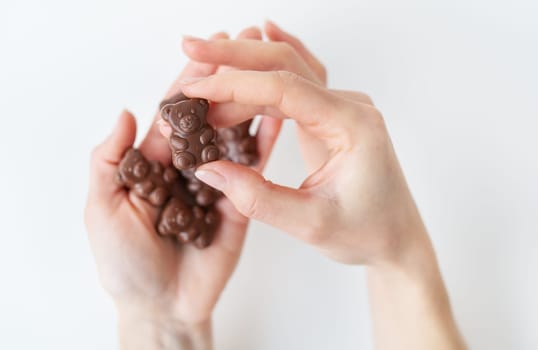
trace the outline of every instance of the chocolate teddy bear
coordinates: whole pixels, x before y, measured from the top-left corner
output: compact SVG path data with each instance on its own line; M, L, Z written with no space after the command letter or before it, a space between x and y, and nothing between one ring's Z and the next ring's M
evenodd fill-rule
M258 158L256 138L250 135L249 130L252 120L246 121L235 126L215 131L205 120L210 105L207 100L196 98L188 98L181 92L160 103L161 117L173 128L169 143L172 153L172 166L165 167L157 161L149 161L136 149L128 149L118 167L117 178L118 183L132 190L137 195L161 210L156 227L161 235L176 237L180 243L192 242L198 248L207 247L211 242L220 220L220 216L213 203L223 194L198 180L194 175L196 167L206 162L222 159L226 159L246 165L254 165Z
M194 170L190 169L181 171L181 173L187 181L187 188L189 192L191 192L194 197L196 203L202 207L206 207L214 203L218 199L222 196L222 192L221 192L206 184L199 180L194 174Z
M205 248L210 244L219 221L219 213L212 207L203 209L196 205L194 199L187 191L185 182L176 169L171 166L165 168L158 161L148 161L138 149L129 149L125 154L119 164L116 180L119 184L132 190L138 196L146 200L156 207L163 208L156 226L159 233L163 235L173 235L182 243L193 241L198 248Z
M191 206L184 201L177 197L172 197L167 203L164 208L161 215L158 226L158 231L163 235L175 235L180 243L185 243L193 241L198 248L204 248L209 245L219 222L219 216L214 207L210 207L205 211L197 205Z
M187 181L187 190L192 193L197 204L203 207L206 207L212 204L223 195L221 192L209 186L197 179L194 175L194 168L181 170L181 173ZM173 105L179 102L188 100L190 99L180 92L161 102L159 108L162 112L164 107L168 105ZM172 144L172 138L171 136L170 144ZM220 143L217 148L221 148Z
M163 167L158 161L149 161L143 156L139 150L130 148L125 154L119 164L116 181L121 185L131 189L140 197L147 200L154 206L162 206L170 196L175 183L180 178L177 170L172 167Z
M258 159L258 154L256 137L252 136L249 131L252 122L252 118L234 126L218 130L219 140L219 145L224 158L234 162L249 166L254 165Z
M172 162L175 167L180 170L184 170L194 168L204 163L220 159L219 150L215 143L216 134L215 130L206 121L206 115L208 111L209 105L207 100L196 98L190 99L181 94L173 97L175 101L171 99L161 102L161 117L169 124L173 131L170 137L169 142L172 153Z

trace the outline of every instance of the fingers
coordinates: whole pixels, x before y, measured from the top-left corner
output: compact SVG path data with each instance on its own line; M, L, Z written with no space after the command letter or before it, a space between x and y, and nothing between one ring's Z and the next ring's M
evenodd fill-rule
M293 47L284 42L266 42L259 40L246 40L242 39L234 40L207 40L187 38L183 43L183 49L186 55L196 61L229 66L245 70L256 70L260 71L283 70L293 72L313 81L320 82L319 78L309 67Z
M253 26L254 27L249 27L244 29L238 34L237 39L247 39L258 40L262 40L262 34L261 30L257 27ZM234 69L230 66L220 65L219 66L217 70L217 74L222 72L227 71Z
M261 172L264 169L280 131L282 124L282 119L280 119L269 117L263 117L256 135L259 155L259 160L254 169ZM168 123L165 122L159 123L160 127L160 132L163 137L169 138L172 132L172 130Z
M337 95L355 102L357 102L369 105L374 106L373 100L367 95L363 93L354 91L344 90L331 89L331 91Z
M325 85L327 81L327 75L326 70L324 66L304 45L299 39L288 33L279 28L274 22L270 21L266 21L264 28L265 33L270 40L278 42L284 42L288 44L305 60L308 65L315 73L321 82Z
M254 117L255 116L270 112L271 117L281 119L285 119L287 116L277 109L272 107L249 105L233 102L214 103L208 112L207 121L216 128L223 128L231 126Z
M202 62L190 61L185 65L182 71L178 77L173 83L166 94L165 98L170 96L179 91L181 87L179 82L183 79L190 77L203 77L208 76L215 73L219 65L211 64L207 64ZM209 37L210 40L215 40L228 39L229 35L224 32L218 32Z
M119 185L114 182L114 177L117 166L121 160L126 150L133 146L136 135L136 122L133 115L127 111L123 111L120 116L111 134L103 143L96 147L92 153L90 168L90 195L95 195L105 199L105 200L118 191Z
M237 35L237 39L245 39L258 40L262 40L262 34L261 30L257 27L255 26L251 26L253 27L248 27L244 29Z
M261 107L257 114L279 117L283 114L295 120L307 129L314 135L330 142L338 143L356 127L356 121L352 121L351 115L355 113L352 103L307 80L292 73L279 71L267 72L239 71L231 71L187 83L181 88L189 96L202 97L218 103L234 102L240 104ZM233 125L245 120L243 115L237 116L231 115L227 117L226 124Z
M178 81L186 77L193 77L206 76L214 73L217 68L216 65L193 61L189 61L183 70L178 78L174 83L170 89L169 93L166 95L171 95L179 90L179 86ZM217 40L228 39L229 35L224 32L220 32L212 35L209 39L212 40Z
M306 240L311 237L314 230L318 231L326 218L326 205L324 201L311 195L309 192L276 185L266 180L255 170L227 161L217 161L204 164L196 170L196 176L206 183L222 191L240 213L244 216L258 220L295 235L299 238Z
M153 123L141 143L139 147L142 152L148 159L160 161L162 163L166 165L171 164L171 155L167 139L163 138L159 131L159 126ZM177 79L173 83L166 94L165 98L177 93L181 88L180 81L185 78L207 76L215 73L217 69L218 65L189 61ZM211 38L215 40L229 38L226 33L221 32L214 34ZM158 111L154 117L155 122L160 119L160 114Z
M259 172L263 171L268 161L277 138L280 132L283 120L269 117L263 117L259 127L256 135L257 139L257 144L259 155L259 160L254 169Z

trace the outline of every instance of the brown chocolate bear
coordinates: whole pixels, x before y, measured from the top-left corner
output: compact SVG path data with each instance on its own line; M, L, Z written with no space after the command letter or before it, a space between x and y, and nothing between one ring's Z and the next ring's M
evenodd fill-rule
M157 226L158 232L163 235L172 235L183 243L192 241L199 248L204 248L210 244L220 219L218 212L212 207L203 209L195 204L195 200L189 192L185 180L174 167L170 166L165 168L158 161L149 161L136 149L129 149L120 162L116 179L118 183L130 189L138 196L146 200L156 207L162 209Z
M206 121L206 116L209 106L207 100L197 98L187 99L183 94L179 94L161 103L161 116L170 126L173 130L169 140L170 147L172 152L172 162L175 167L180 170L184 170L194 168L204 163L219 159L220 155L219 150L215 143L216 131Z
M250 166L255 164L258 160L258 154L256 137L250 135L249 130L253 119L250 119L234 126L217 130L219 138L218 142L224 159L227 159L237 163Z
M210 244L219 222L219 216L215 209L211 207L205 211L200 206L189 206L181 199L173 196L167 203L164 208L161 215L158 226L158 231L163 235L171 235L176 236L179 242L184 243L193 241L198 248L202 248L206 247Z
M199 180L194 174L194 170L184 170L180 172L187 181L187 188L189 192L191 192L194 197L196 203L202 207L206 207L214 203L218 199L222 196L222 192L221 192L206 184Z
M162 206L170 196L175 183L179 180L179 175L176 169L169 167L164 168L158 161L149 161L136 149L129 149L125 154L118 167L117 178L118 183L134 191L140 197L147 200L154 206Z

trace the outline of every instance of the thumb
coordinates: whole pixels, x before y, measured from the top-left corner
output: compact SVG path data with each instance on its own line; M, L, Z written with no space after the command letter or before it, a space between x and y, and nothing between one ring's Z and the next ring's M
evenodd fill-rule
M325 215L324 202L306 190L302 189L295 189L274 184L262 177L259 173L245 166L227 161L216 161L201 165L195 173L196 177L207 184L223 192L241 214L268 224L291 234L302 240L308 241L315 237L323 224Z
M118 184L115 183L114 176L118 165L127 149L133 146L136 135L136 123L133 115L128 111L124 110L119 117L113 130L106 140L94 149L92 153L90 168L90 193L99 196L105 196L113 194L118 188Z
M118 164L122 158L125 151L133 145L136 135L136 122L131 112L124 110L120 115L112 132L105 141L94 150L94 155L98 157L94 161L106 161L106 162Z

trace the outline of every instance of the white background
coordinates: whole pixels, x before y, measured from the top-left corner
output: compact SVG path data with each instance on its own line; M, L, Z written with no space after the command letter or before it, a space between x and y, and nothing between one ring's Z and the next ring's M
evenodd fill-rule
M0 349L110 349L116 346L115 316L112 304L100 288L82 222L90 149L108 133L121 109L128 106L137 116L141 130L146 128L164 91L187 60L180 50L181 34L204 36L223 29L235 35L242 28L270 18L303 39L328 67L331 87L368 91L385 115L398 155L435 244L459 325L472 349L538 349L538 184L538 5L536 1L390 1L368 0L348 2L332 0L321 6L311 1L272 0L260 5L250 1L59 1L2 1L0 7L0 276ZM241 261L218 305L214 320L217 349L368 349L372 347L363 268L338 265L268 226L252 224ZM286 124L266 176L277 183L298 186L305 175L293 135L293 125Z

